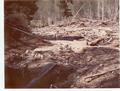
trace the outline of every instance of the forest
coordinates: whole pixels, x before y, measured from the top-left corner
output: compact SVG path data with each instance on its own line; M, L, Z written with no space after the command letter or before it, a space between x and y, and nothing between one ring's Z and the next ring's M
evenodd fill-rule
M118 14L119 4L118 6L119 0L38 0L36 4L38 8L37 12L35 13L34 18L36 20L42 20L42 23L50 23L63 20L65 18L71 17L71 19L78 18L84 18L98 20L116 20L114 21L118 20Z
M5 24L5 56L5 88L120 88L120 71L119 54L120 50L119 43L120 45L119 36L119 0L4 0L4 8L5 20L4 18Z

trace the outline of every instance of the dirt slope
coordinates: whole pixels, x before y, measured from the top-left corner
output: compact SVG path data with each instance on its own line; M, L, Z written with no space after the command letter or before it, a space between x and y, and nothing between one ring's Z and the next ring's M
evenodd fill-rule
M10 87L13 87L36 88L103 88L113 87L112 88L120 87L119 82L119 73L120 69L119 64L119 46L118 33L117 24L111 21L111 22L96 21L86 20L83 20L79 21L70 23L66 23L64 22L63 24L59 23L58 25L52 25L47 27L41 28L35 28L33 29L33 33L37 34L37 36L41 36L50 42L53 45L39 45L40 41L39 40L29 39L31 41L28 46L20 46L20 47L15 49L15 48L7 50L6 51L5 58L6 70L6 87L12 88ZM19 80L17 77L19 74Z

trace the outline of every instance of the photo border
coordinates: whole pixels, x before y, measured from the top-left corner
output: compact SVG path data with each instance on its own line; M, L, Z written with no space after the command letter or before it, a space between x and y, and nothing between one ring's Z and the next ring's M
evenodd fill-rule
M41 91L39 90L44 91L49 91L47 90L52 91L104 91L102 90L107 91L114 91L112 90L117 91L119 91L120 89L120 88L116 88L112 89L113 88L106 89L96 88L98 89L94 89L88 88L90 89L84 89L80 88L79 90L79 88L75 89L74 88L66 89L5 89L5 75L4 64L5 66L4 57L4 0L0 0L0 30L1 28L0 33L0 61L1 59L0 64L0 91L29 91L27 90L32 91ZM119 38L120 36L120 0L119 1ZM120 37L119 40L120 42Z

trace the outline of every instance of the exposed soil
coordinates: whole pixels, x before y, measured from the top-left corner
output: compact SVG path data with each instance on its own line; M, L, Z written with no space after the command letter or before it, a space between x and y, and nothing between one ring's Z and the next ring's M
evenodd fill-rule
M22 44L16 47L11 47L7 45L6 44L5 55L5 71L6 75L5 82L5 87L8 88L107 88L111 87L112 88L116 88L120 87L119 78L119 74L120 69L119 64L119 45L118 28L118 24L112 21L103 23L103 21L89 20L84 19L78 21L69 23L65 23L65 22L54 25L48 26L41 28L33 28L32 31L35 35L36 36L45 39L46 41L40 41L36 38L24 38L20 39L28 44L24 45ZM18 43L17 41L16 44Z

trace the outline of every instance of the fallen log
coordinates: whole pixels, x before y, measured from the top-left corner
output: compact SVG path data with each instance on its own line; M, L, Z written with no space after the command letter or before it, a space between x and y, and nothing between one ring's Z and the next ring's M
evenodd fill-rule
M99 38L97 39L96 39L89 43L90 46L95 46L100 42L105 39L103 38Z

